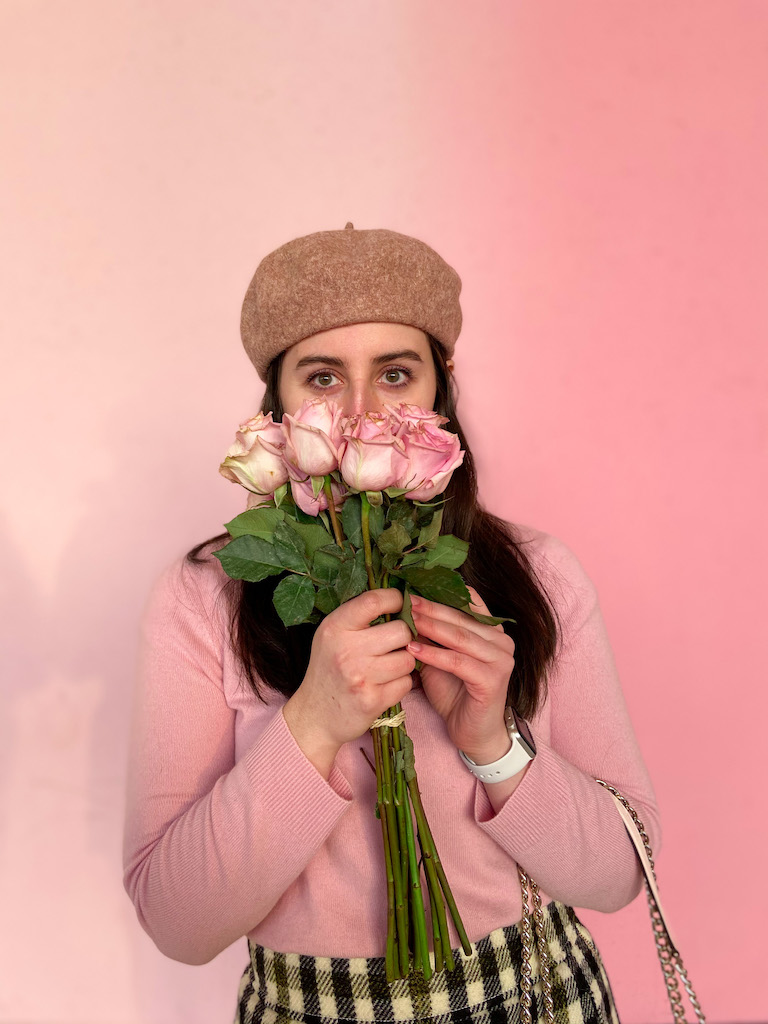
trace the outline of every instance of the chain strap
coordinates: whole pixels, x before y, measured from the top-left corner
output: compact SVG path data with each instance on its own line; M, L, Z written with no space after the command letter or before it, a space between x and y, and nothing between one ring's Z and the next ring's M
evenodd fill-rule
M541 899L537 883L518 866L518 874L520 880L523 912L521 924L522 934L523 961L521 967L521 1024L532 1024L533 990L531 960L534 932L540 964L545 1019L548 1024L554 1024L554 1009L552 995L550 960L545 932ZM530 908L529 885L533 901L534 909L532 914Z
M683 1005L676 972L680 977L699 1024L706 1024L706 1019L685 968L680 954L670 937L647 878L645 886L657 951L665 982L675 1024L685 1024L685 1010ZM643 843L654 880L657 884L656 872L649 840L643 823L635 810L624 796L606 782L598 779L597 782L616 797L632 817Z
M533 1000L533 987L531 963L534 935L540 962L544 1009L546 1024L554 1024L554 1012L552 994L550 962L547 946L540 893L537 883L518 865L522 902L521 938L523 955L521 969L521 1024L532 1024ZM706 1019L679 952L672 941L647 878L645 884L657 952L663 973L673 1017L675 1024L686 1024L685 1012L678 982L678 974L700 1024L706 1024ZM598 778L598 783L610 792L630 814L643 843L655 884L656 874L649 839L641 820L626 798L613 787ZM533 913L530 905L532 895Z

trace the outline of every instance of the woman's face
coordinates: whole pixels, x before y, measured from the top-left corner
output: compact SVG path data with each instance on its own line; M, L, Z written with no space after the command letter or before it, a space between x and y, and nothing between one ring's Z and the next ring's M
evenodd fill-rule
M436 374L429 342L426 333L412 326L395 323L368 322L334 328L311 336L294 345L285 352L280 371L279 394L284 411L291 415L297 413L304 399L327 397L337 402L345 415L382 409L385 403L397 404L401 401L433 410L436 394Z

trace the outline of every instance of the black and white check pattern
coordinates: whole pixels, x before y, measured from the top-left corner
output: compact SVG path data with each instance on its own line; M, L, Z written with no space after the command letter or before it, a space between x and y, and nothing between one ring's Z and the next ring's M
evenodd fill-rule
M474 943L471 956L454 949L455 971L436 974L427 982L417 973L389 984L386 979L384 958L329 958L271 951L248 941L251 960L240 981L237 1013L233 1024L332 1024L338 1020L373 1024L415 1021L433 1024L514 1024L520 1018L521 929L516 925L500 928ZM620 1024L605 970L591 935L570 907L553 901L544 908L544 926L552 961L551 974L556 1024ZM531 964L534 982L533 1022L544 1020L538 955L534 952Z

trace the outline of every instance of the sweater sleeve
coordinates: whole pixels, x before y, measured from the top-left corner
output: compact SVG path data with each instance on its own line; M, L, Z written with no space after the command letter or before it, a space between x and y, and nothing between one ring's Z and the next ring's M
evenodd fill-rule
M551 583L564 599L558 604L563 631L562 644L548 681L549 738L545 740L534 720L530 725L537 753L524 778L495 816L484 786L478 782L475 798L475 821L519 863L550 897L571 905L609 912L625 907L640 891L643 877L637 856L610 794L594 780L599 778L611 784L631 802L644 824L655 852L661 837L655 796L630 720L594 586L576 558L562 542L548 536L545 549Z
M345 777L335 766L327 782L300 750L287 726L280 707L266 708L261 734L235 763L235 711L226 704L221 671L225 640L196 581L197 570L180 560L170 567L155 584L143 617L129 756L129 774L123 848L124 883L142 926L165 956L194 965L207 963L233 942L250 932L267 914L323 844L351 802L352 793Z

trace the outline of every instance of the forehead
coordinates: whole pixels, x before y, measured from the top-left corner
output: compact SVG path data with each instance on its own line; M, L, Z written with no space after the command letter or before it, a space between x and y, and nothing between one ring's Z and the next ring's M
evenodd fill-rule
M430 354L430 346L426 333L417 328L403 324L371 322L344 326L317 333L295 344L286 352L285 362L292 367L305 366L313 362L324 361L338 365L354 362L380 362L396 358L426 361Z

